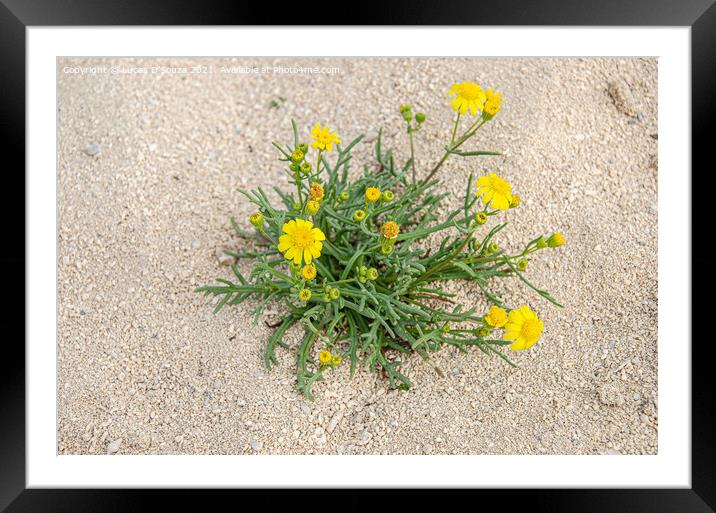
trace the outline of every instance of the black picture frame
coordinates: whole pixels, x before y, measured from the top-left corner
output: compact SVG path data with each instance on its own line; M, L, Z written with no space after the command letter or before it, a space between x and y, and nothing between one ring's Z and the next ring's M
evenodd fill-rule
M716 72L716 6L713 0L598 0L546 0L538 2L503 0L488 7L481 1L432 2L420 0L360 4L351 15L325 21L301 8L302 16L273 4L182 0L122 0L104 1L82 0L0 0L0 122L5 188L14 191L0 205L6 242L0 255L7 305L0 309L4 327L18 327L17 335L7 329L0 360L0 509L10 512L144 511L158 509L150 503L161 504L160 510L205 510L216 500L237 501L235 507L251 504L268 492L237 490L94 490L26 489L25 436L25 381L24 320L26 309L32 308L32 296L20 302L17 291L24 291L27 269L25 261L25 224L17 222L18 212L25 212L24 192L26 28L31 26L94 25L279 25L305 20L311 23L387 25L437 25L690 26L692 38L692 170L683 169L685 179L691 178L692 192L697 177L708 176L713 166L709 157L716 105L713 95ZM476 508L485 505L484 499L499 501L501 510L612 512L706 512L716 510L716 427L709 355L703 348L710 344L709 332L699 335L704 326L694 325L691 340L669 341L687 346L693 339L707 342L692 346L692 487L688 489L567 489L475 490L450 493L459 499L468 495ZM373 492L350 491L351 498L331 499L332 492L320 491L320 500L346 510L382 507ZM705 224L709 219L709 201L697 201L691 206L678 205L673 208L692 208L692 239L710 233ZM714 269L713 258L684 248L691 269ZM406 502L424 501L424 491L400 492L402 508ZM713 290L714 278L708 273L699 273L698 286L703 290ZM317 491L303 491L299 504L315 504ZM687 106L684 97L674 100ZM274 500L282 495L271 491Z

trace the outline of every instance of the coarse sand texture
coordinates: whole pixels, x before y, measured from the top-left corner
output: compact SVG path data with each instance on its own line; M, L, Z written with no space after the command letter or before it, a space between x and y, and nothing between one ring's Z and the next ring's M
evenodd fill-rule
M306 59L75 59L58 61L58 449L60 454L657 454L657 59ZM516 249L535 234L562 230L568 243L558 251L543 252L529 264L529 280L549 291L565 308L556 308L515 279L490 282L496 292L518 304L529 301L546 325L542 337L530 350L509 353L518 369L473 348L466 355L451 347L432 355L444 377L415 355L400 368L415 385L409 391L391 390L385 378L362 368L351 379L348 365L341 365L314 386L312 403L295 390L295 352L278 349L279 366L266 371L263 355L270 328L285 313L280 305L271 305L254 325L250 305L230 306L213 316L214 301L193 291L219 277L231 279L231 258L222 250L238 248L230 218L249 231L252 207L236 189L261 187L277 198L271 186L287 187L285 172L270 141L292 141L291 118L305 135L317 122L337 129L345 141L366 133L365 140L353 149L353 170L373 161L377 129L383 126L384 146L394 148L398 162L405 162L408 145L398 105L408 103L428 116L415 141L417 173L425 175L441 154L454 120L446 95L452 84L469 79L495 87L505 95L502 111L471 143L471 149L499 150L502 156L449 159L438 175L442 189L461 203L468 175L495 172L508 179L523 202L504 217L511 225L498 240L501 247ZM214 73L67 73L65 67L213 67ZM219 73L220 67L267 66L335 67L334 73ZM462 303L484 311L489 305L475 283L459 281L444 285ZM284 341L297 345L303 330L290 329ZM239 270L248 272L251 263L239 261Z

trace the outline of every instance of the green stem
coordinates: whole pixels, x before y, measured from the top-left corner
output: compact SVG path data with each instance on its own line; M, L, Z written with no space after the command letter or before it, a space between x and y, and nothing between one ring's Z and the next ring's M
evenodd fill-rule
M410 146L411 161L412 173L412 181L414 184L416 180L415 161L414 145L413 136L413 132L409 125L408 129Z

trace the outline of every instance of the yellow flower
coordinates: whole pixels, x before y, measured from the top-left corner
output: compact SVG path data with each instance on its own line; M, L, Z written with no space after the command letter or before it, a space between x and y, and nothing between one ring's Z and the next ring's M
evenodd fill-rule
M314 140L311 145L313 148L321 150L332 151L333 144L342 143L336 132L330 132L330 126L321 127L317 122L310 134Z
M501 107L499 104L489 101L487 101L484 105L484 112L491 116L495 116L499 111Z
M508 316L508 321L504 328L505 332L503 336L503 340L512 340L510 347L513 350L526 350L536 343L541 336L544 327L543 323L533 311L527 306L523 306L518 309L511 311Z
M292 154L291 156L291 160L295 163L299 163L303 160L305 155L304 154L300 149L295 149Z
M310 185L310 197L315 200L319 200L323 199L324 195L324 191L323 187L319 184L318 183L314 183Z
M503 327L507 323L508 319L508 315L505 309L497 306L493 305L488 312L484 317L485 322L489 325L496 328Z
M306 264L302 269L301 273L304 279L308 280L312 280L316 277L317 273L316 267L312 264Z
M317 213L320 207L320 202L316 200L309 200L307 203L307 210L309 214L314 215Z
M337 354L332 356L331 364L335 367L340 365L342 361L342 358L338 355Z
M295 264L300 265L302 260L305 260L306 264L310 264L313 258L320 257L322 246L321 240L325 240L325 234L318 228L314 228L312 222L301 219L291 220L284 224L282 229L284 233L279 239L278 250L284 253L284 257L289 260L293 260Z
M333 356L329 351L325 350L319 353L319 359L320 363L324 364L328 364L331 363Z
M299 299L305 302L306 302L311 299L312 294L310 290L308 289L302 289L299 293L298 295Z
M381 198L381 190L375 187L368 187L365 192L365 196L366 200L370 203L372 203L376 201Z
M521 199L518 194L513 194L509 206L509 208L515 208L521 204Z
M547 245L552 248L564 245L565 241L564 235L560 232L556 232L550 236L547 240Z
M387 239L395 239L399 232L399 225L393 221L386 221L381 227L381 234Z
M493 208L501 210L506 210L510 207L510 203L512 199L511 188L510 184L506 181L498 176L494 173L489 173L489 176L484 176L479 178L476 185L478 188L476 192L477 196L483 195L483 202L486 204L491 202Z
M451 100L451 105L454 111L458 111L463 115L470 111L470 115L475 115L478 110L482 111L486 98L486 94L478 84L471 82L464 82L459 84L454 84L448 92L448 96L456 95Z

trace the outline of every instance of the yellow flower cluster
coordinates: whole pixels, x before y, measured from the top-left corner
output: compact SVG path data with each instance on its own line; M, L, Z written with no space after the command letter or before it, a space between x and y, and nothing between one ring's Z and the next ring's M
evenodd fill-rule
M341 356L337 354L332 354L329 350L324 350L319 353L319 360L320 364L328 366L336 367L341 364L342 360Z
M450 102L453 109L463 115L467 114L474 115L478 112L483 112L490 117L495 116L500 109L503 99L502 94L490 88L485 91L478 83L467 81L460 83L455 83L447 93L448 97L452 96Z
M504 328L503 340L512 341L510 348L515 351L528 349L538 341L542 334L544 327L542 320L526 305L511 311L509 313L503 308L493 305L483 318L488 331L493 328Z

